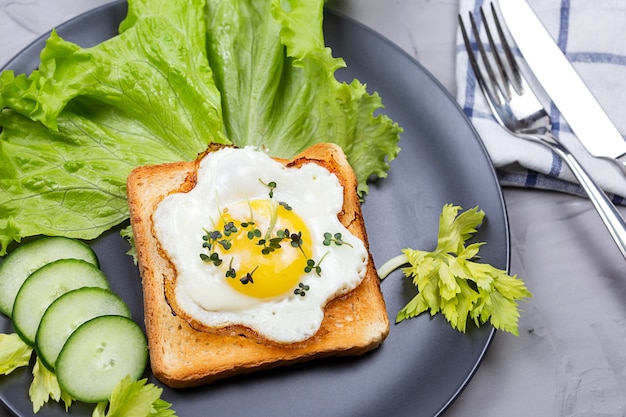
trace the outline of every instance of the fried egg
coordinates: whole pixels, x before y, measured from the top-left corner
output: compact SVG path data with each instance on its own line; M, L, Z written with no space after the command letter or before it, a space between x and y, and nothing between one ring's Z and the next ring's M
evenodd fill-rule
M325 168L315 163L308 163L298 167L288 167L268 156L266 152L253 147L240 148L226 148L207 154L199 163L196 186L191 191L170 194L161 201L153 214L153 227L162 250L167 254L177 273L175 289L176 304L195 320L205 326L218 329L233 325L246 326L271 341L288 344L303 341L314 335L320 327L324 316L324 307L330 300L347 293L358 286L366 274L368 253L363 242L340 223L337 216L343 206L343 189L337 177Z

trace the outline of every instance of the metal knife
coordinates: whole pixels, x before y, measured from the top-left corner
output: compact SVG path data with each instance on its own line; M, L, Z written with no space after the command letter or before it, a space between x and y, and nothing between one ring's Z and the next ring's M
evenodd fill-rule
M578 138L592 156L613 159L626 173L626 158L619 160L618 158L626 155L626 142L600 105L560 49L534 12L525 0L500 0L499 5L501 14L518 48L535 76Z

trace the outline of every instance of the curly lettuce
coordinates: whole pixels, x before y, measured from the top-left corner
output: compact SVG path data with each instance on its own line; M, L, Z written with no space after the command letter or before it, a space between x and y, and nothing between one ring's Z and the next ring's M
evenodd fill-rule
M193 159L211 143L266 146L273 156L288 157L317 142L333 141L343 148L356 173L361 194L367 192L367 179L372 176L385 177L390 163L400 151L397 145L401 129L386 116L376 112L383 107L378 94L369 94L361 82L339 83L333 73L346 64L325 47L322 28L323 1L287 0L246 1L238 0L129 0L127 17L121 22L117 36L85 49L52 32L42 52L40 68L28 75L4 71L0 77L0 255L5 254L9 244L31 235L46 234L91 239L128 219L125 178L132 169L141 165Z
M333 58L331 49L325 47L322 26L324 2L304 0L244 2L238 0L224 0L207 2L208 53L214 72L216 83L222 94L223 111L227 136L237 145L265 145L274 156L289 158L315 143L332 142L342 147L357 176L359 193L368 192L367 179L371 176L385 177L391 160L398 154L397 140L401 129L386 116L373 114L383 106L378 94L368 94L364 85L355 79L351 84L337 82L335 71L347 65L342 58Z

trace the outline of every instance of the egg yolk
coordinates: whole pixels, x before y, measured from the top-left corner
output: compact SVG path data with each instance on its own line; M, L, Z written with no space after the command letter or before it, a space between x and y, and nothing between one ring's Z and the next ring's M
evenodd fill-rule
M248 296L259 298L272 298L294 290L305 272L307 261L312 255L310 251L312 247L311 237L305 222L288 206L272 200L264 200L260 199L243 202L223 209L219 221L214 228L222 233L221 241L214 245L221 259L219 267L224 273L224 279L236 290Z

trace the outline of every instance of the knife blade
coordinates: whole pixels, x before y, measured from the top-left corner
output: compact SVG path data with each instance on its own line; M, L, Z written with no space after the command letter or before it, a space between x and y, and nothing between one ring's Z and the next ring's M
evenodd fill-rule
M617 159L626 154L626 142L593 95L553 39L550 34L529 5L525 0L504 0L499 2L500 12L514 41L533 73L574 133L590 154L596 157L608 158L616 161L626 173L626 163Z

